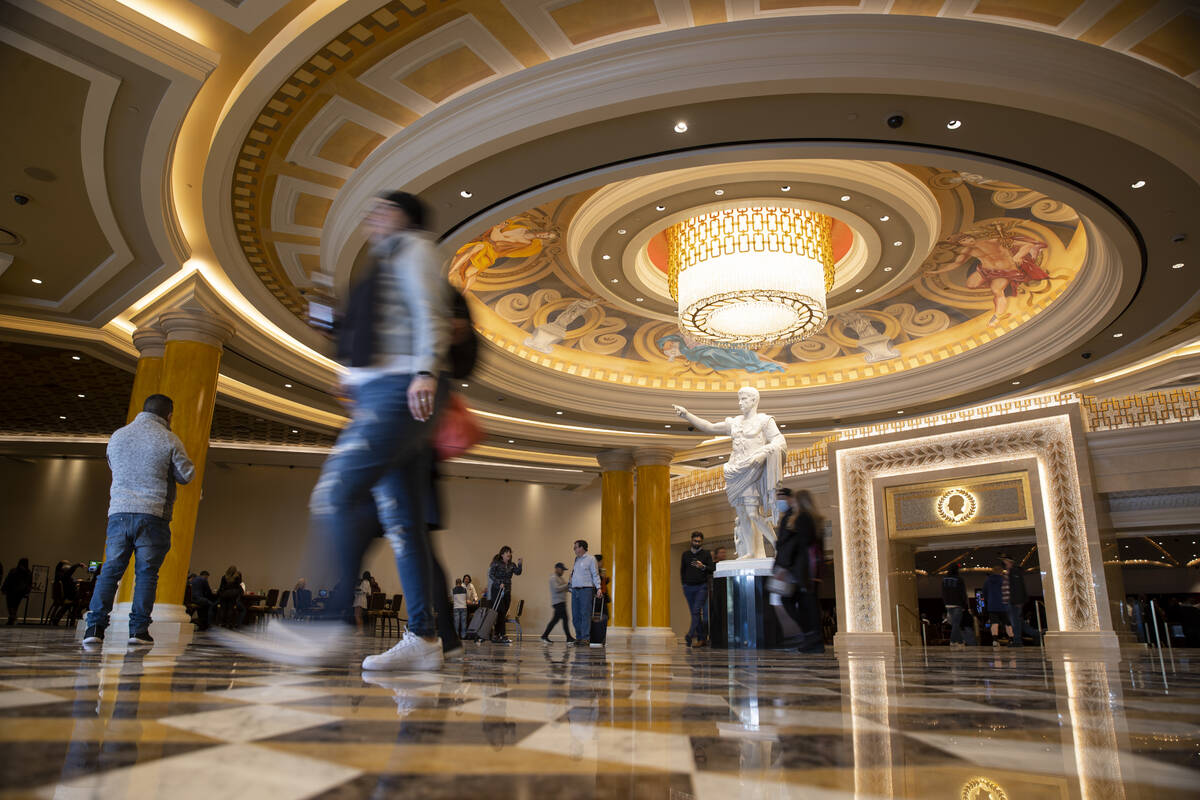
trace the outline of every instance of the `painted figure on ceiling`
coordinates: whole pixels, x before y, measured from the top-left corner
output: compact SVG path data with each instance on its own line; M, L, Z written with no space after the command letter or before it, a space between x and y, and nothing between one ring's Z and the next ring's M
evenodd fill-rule
M679 358L708 367L716 371L739 369L756 373L785 371L784 365L774 361L763 359L755 352L745 349L730 349L697 343L689 337L681 333L672 333L659 338L656 344L670 362Z
M993 295L994 313L987 323L990 327L1006 316L1009 296L1015 296L1024 284L1050 279L1050 275L1039 264L1046 243L1008 231L996 224L994 232L980 233L962 233L949 237L946 242L957 249L957 256L945 266L929 271L934 274L948 272L974 259L976 263L965 284L969 289L987 289Z
M538 229L526 220L514 218L492 227L479 238L460 247L452 258L449 270L449 281L463 291L468 290L479 274L492 267L497 260L504 258L526 258L539 254L546 242L556 239L559 235L555 231Z

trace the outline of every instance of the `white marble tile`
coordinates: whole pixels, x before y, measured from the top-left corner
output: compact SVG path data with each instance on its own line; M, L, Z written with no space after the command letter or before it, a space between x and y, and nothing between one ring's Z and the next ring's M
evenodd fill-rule
M65 698L55 695L29 689L18 689L9 691L0 691L0 708L14 708L59 702L63 702Z
M517 748L567 755L575 760L637 766L673 772L691 773L695 768L689 736L579 723L560 722L546 725L519 742Z
M6 687L29 689L64 689L75 688L84 689L98 685L101 681L100 677L93 671L90 675L84 676L80 675L59 677L29 678L0 679L0 684Z
M859 794L849 791L795 783L778 782L722 773L702 771L692 775L692 785L696 800L727 800L733 798L743 800L884 800L876 795Z
M317 682L319 678L302 674L297 675L281 673L276 674L260 675L235 679L237 683L267 686L289 686Z
M186 730L224 742L248 742L338 721L340 717L272 705L249 705L220 710L165 717L158 720L164 724Z
M262 798L269 800L297 800L322 793L357 777L360 771L316 759L301 757L251 744L238 744L209 748L133 766L87 776L47 788L43 796L66 800L164 797L173 800L210 800L221 797Z
M300 686L290 686L269 685L265 686L253 686L215 691L206 693L206 697L226 698L243 701L249 703L286 703L326 696L331 693L327 690Z
M476 715L486 717L500 717L514 720L538 722L552 722L563 716L570 708L572 704L566 702L544 701L498 698L485 698L477 700L469 701L454 708L455 713Z

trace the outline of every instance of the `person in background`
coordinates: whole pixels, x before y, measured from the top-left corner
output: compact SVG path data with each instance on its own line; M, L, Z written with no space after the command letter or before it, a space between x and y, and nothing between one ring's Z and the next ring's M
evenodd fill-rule
M995 565L985 581L983 587L985 608L992 635L992 646L998 647L1001 626L1007 627L1009 622L1009 615L1007 603L1004 594L1004 577L1002 565ZM1009 636L1012 637L1012 629L1008 628Z
M7 626L14 626L21 601L27 597L31 590L33 581L32 575L27 558L20 558L16 567L10 570L0 586L0 591L5 595L8 609L8 615Z
M355 626L360 630L363 628L367 605L367 600L372 591L372 577L368 571L364 571L359 582L356 585L352 604Z
M479 595L470 575L465 573L462 579L463 585L467 592L467 609L469 614L473 614L478 607L479 603Z
M714 566L722 561L727 560L727 549L723 546L719 546L712 551L712 558Z
M964 613L967 603L964 583L958 574L959 568L956 562L947 567L946 574L943 578L941 593L951 625L950 647L965 647L963 632L961 627Z
M94 645L102 643L119 582L133 556L136 578L129 620L129 644L153 645L149 630L160 568L171 546L170 526L177 485L190 483L196 471L180 439L171 430L173 399L161 394L152 394L143 402L143 410L128 424L111 435L106 452L112 474L105 549L106 559L95 586L87 618L83 644Z
M50 620L51 624L57 626L62 619L76 604L78 597L77 587L73 575L78 568L87 566L81 562L73 564L64 559L57 564L55 569L53 593L58 597L60 602L55 608Z
M609 616L609 608L611 603L610 586L610 578L604 567L602 552L594 555L601 581L600 594L603 600L602 611L602 619L606 627Z
M465 636L468 624L467 617L467 591L463 584L463 580L460 578L455 580L455 585L452 591L452 604L455 630L460 639Z
M999 558L1004 567L1004 583L1011 636L1010 647L1020 647L1024 645L1023 638L1027 633L1037 640L1038 632L1025 622L1023 611L1028 598L1028 593L1024 577L1024 569L1009 554L1001 554Z
M577 539L573 547L576 557L572 568L569 583L571 594L572 614L576 635L575 646L590 647L591 621L595 594L601 591L601 581L595 558L588 553L588 544L586 540Z
M212 613L217 604L217 596L213 591L209 582L210 572L203 570L194 577L190 584L193 603L197 608L198 631L208 630L211 624Z
M792 639L798 644L798 651L804 653L824 653L823 634L820 613L810 572L810 549L822 522L818 516L810 493L803 490L794 493L788 488L780 488L776 495L776 507L780 514L780 520L776 535L777 549L771 586L771 604L782 611L792 624L783 626L785 630L791 628L800 630ZM781 625L787 621L781 617Z
M691 623L685 638L687 646L702 646L707 643L709 579L714 566L711 555L703 547L704 535L699 531L693 531L691 535L691 547L681 553L680 576L683 590L691 618Z
M489 602L495 603L497 597L501 597L497 612L496 626L493 632L492 641L498 643L509 643L506 633L506 620L511 601L513 575L523 574L523 559L517 559L516 564L512 562L513 555L511 547L506 545L492 558L488 574L489 582L487 595Z
M568 582L565 565L561 562L557 562L554 567L554 573L549 579L550 597L553 610L553 615L540 638L544 642L549 643L553 641L548 637L555 625L561 621L568 643L573 641L568 623L566 607L566 597L568 586Z
M221 611L221 624L227 627L239 627L244 623L246 615L246 607L242 598L245 593L242 575L235 565L230 565L220 580L217 596Z

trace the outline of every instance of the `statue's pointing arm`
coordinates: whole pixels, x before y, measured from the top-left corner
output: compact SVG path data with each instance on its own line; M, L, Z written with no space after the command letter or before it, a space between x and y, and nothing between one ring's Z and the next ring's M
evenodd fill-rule
M719 423L713 423L696 416L680 405L674 405L673 407L676 414L687 421L698 430L702 432L714 435L731 435L730 427L727 421L723 421Z

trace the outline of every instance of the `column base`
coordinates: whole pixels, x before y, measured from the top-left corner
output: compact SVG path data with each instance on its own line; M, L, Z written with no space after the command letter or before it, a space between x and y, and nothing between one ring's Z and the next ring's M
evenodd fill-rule
M623 626L608 626L606 634L606 645L613 647L617 647L626 648L631 646L631 641L635 628Z
M1111 631L1079 632L1049 631L1044 634L1044 644L1047 655L1077 659L1097 659L1101 660L1118 658L1122 650L1122 645L1116 633Z
M184 607L177 604L155 603L151 612L152 621L149 630L150 634L157 642L185 644L193 639L194 627ZM112 640L123 644L130 636L129 616L132 606L131 602L115 603L109 618L109 625L105 632L105 642ZM86 615L77 624L77 637L82 638L86 629Z
M890 632L870 633L839 633L835 634L833 648L838 655L895 655L897 648L895 634Z
M673 629L665 627L639 627L633 629L629 641L629 646L633 649L643 651L667 651L675 648L678 642L677 637Z

